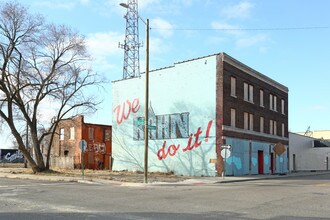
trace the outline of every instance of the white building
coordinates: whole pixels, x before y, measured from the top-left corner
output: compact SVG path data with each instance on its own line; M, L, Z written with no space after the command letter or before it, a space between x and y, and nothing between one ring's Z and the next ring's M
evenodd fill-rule
M314 138L294 133L289 132L290 150L289 155L290 153L290 171L303 171L324 170L329 170L329 166L330 148L329 142Z

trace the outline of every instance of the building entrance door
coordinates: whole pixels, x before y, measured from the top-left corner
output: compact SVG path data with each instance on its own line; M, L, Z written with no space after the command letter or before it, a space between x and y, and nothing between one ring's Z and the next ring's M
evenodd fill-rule
M258 154L258 174L264 174L264 160L263 151L260 151L259 149Z
M270 168L271 174L274 174L274 153L270 153Z

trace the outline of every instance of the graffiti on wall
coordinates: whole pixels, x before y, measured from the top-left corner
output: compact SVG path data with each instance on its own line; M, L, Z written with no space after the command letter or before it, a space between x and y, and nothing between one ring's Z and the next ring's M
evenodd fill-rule
M106 147L105 143L91 143L93 144L88 144L88 151L93 152L104 154L106 153Z
M23 162L23 158L24 158L22 153L20 151L16 150L11 150L11 149L9 150L0 150L1 154L0 152L0 161L5 162L15 163L16 162Z

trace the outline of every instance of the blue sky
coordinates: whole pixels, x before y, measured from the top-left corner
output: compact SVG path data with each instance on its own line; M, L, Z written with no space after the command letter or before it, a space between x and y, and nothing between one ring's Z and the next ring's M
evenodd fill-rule
M330 45L330 0L197 0L139 0L139 13L141 17L150 19L150 68L152 69L171 65L175 62L221 52L225 52L249 66L283 84L289 88L289 131L304 131L310 126L312 130L330 130L330 63L329 59ZM119 6L119 2L126 2L126 0L21 0L20 2L29 7L31 11L43 14L49 22L68 25L86 36L90 51L94 58L94 70L105 75L111 81L121 79L122 73L124 51L118 48L118 42L123 42L125 33L125 21L124 16L126 9ZM104 101L95 115L86 118L87 122L111 124L112 111L111 102L111 85L109 84L104 92ZM145 48L141 48L140 53L141 70L144 70L145 58ZM145 29L144 24L140 22L140 41L145 42ZM310 27L328 27L326 28L308 28ZM270 30L278 28L282 30Z

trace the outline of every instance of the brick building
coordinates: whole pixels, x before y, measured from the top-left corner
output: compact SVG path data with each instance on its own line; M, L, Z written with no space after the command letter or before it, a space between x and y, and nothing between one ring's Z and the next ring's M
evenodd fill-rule
M263 174L288 172L288 88L251 68L224 53L212 55L176 63L172 66L150 71L149 98L149 158L149 171L173 172L177 174L201 176L228 175ZM143 170L144 140L144 89L145 73L140 77L132 78L113 82L113 145L114 169Z
M84 116L79 115L71 119L65 119L60 122L56 131L57 136L54 140L51 151L51 167L70 168L81 168L81 152L79 145L80 140L86 140L87 144L87 148L84 154L84 165L86 169L111 169L111 137L112 127L108 125L93 124L84 122Z

